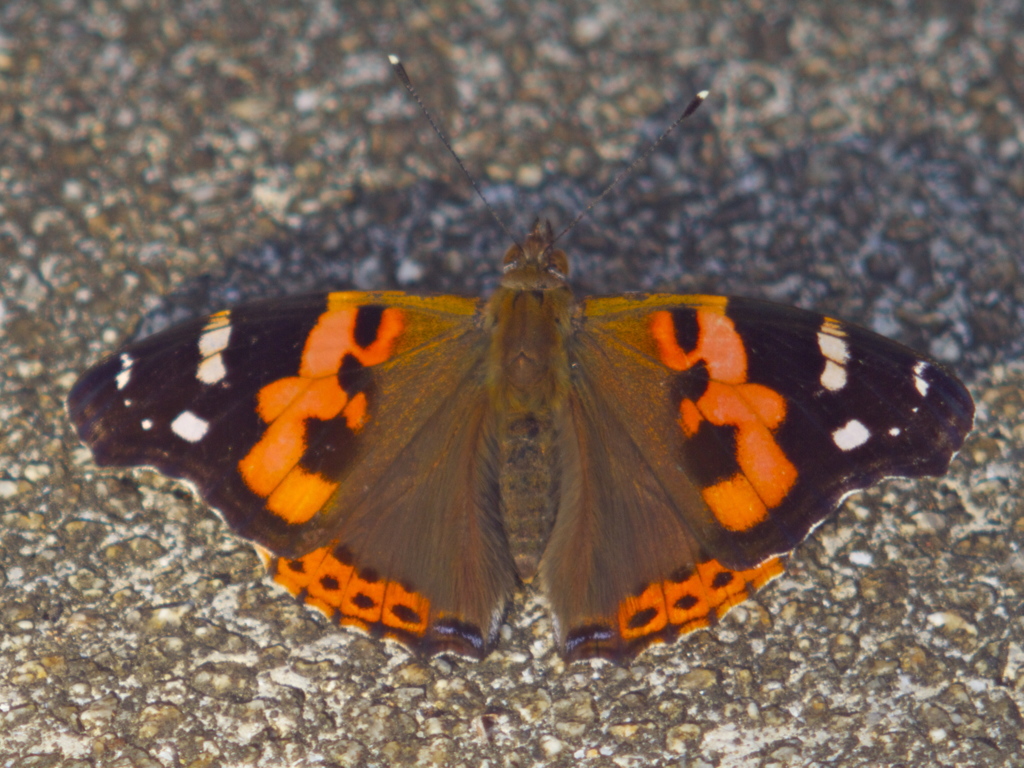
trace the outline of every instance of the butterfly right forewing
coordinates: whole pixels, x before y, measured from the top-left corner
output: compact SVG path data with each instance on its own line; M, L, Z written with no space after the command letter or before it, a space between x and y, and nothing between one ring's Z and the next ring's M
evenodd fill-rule
M563 498L541 572L560 628L562 652L570 657L598 655L625 660L649 643L706 624L782 571L777 556L787 553L850 492L890 475L916 476L943 472L971 426L974 404L960 382L939 365L890 340L815 313L748 300L708 296L641 296L587 300L569 348L574 380L560 454L574 494Z

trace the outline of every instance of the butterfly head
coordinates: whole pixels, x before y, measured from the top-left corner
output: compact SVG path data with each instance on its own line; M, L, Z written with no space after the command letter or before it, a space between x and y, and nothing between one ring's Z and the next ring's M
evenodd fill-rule
M544 290L564 287L568 274L568 258L564 251L554 247L554 235L549 221L537 221L522 245L516 244L509 248L503 260L502 286L509 289L530 290Z

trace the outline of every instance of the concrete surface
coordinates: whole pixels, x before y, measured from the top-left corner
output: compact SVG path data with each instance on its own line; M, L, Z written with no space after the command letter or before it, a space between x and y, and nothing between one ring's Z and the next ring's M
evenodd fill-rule
M1024 500L1024 292L1021 225L1024 198L1024 11L1017 2L940 3L580 2L369 3L101 0L91 3L6 0L0 14L0 766L404 765L503 766L1024 766ZM947 361L963 376L979 403L976 429L945 479L887 482L853 497L794 554L788 574L713 629L644 653L630 668L559 662L543 604L528 592L512 608L499 650L483 662L414 659L402 649L338 629L268 585L255 554L182 486L150 471L99 471L73 435L62 404L77 374L133 335L241 298L345 286L479 292L493 285L506 242L385 64L395 51L509 227L521 234L539 214L564 224L702 88L712 89L708 104L565 240L580 293L657 289L741 294L805 306L857 321Z

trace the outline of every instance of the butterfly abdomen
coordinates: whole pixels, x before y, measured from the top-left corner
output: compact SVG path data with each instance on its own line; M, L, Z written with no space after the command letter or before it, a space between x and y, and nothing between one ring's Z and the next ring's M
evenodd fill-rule
M491 333L486 377L488 391L496 418L497 440L499 448L501 516L509 548L519 579L529 582L534 577L552 525L560 488L555 426L564 422L570 373L567 349L574 299L563 278L566 269L564 253L550 248L550 231L538 226L522 248L514 246L506 256L506 269L501 285L488 303L486 326Z
M554 455L553 425L561 421L560 415L565 409L569 372L565 333L572 304L571 292L564 286L549 290L520 290L499 288L489 305L492 332L487 379L492 405L496 414L500 452L502 517L511 553L520 579L527 582L533 579L551 527L559 487L557 464Z

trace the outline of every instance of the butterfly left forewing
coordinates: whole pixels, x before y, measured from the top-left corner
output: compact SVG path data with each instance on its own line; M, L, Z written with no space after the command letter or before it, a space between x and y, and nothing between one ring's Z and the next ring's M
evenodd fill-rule
M327 489L311 476L333 484L349 473L358 455L371 446L366 433L379 429L373 417L381 401L376 389L379 372L397 360L417 359L429 365L430 350L445 342L455 345L473 331L476 303L467 299L421 299L396 292L346 292L305 296L245 305L182 324L129 345L84 373L68 396L70 419L100 465L152 466L169 475L191 481L237 532L281 553L304 548L307 541L296 537L296 523L313 518ZM460 367L475 364L466 356L440 371L456 378Z
M300 297L239 307L185 324L130 345L83 374L67 401L72 422L101 465L146 465L190 481L236 532L262 546L276 581L340 621L398 637L417 648L483 655L516 577L501 552L494 484L493 419L484 396L482 366L487 341L477 322L478 302L458 297L417 297L395 292L349 292ZM448 549L449 525L478 556L454 564L435 554L438 549L460 559L464 551Z
M546 585L563 626L563 653L627 658L647 643L706 623L782 570L774 557L788 552L850 492L886 476L942 474L972 425L973 402L961 383L942 366L874 333L810 312L755 301L705 296L643 296L587 300L570 351L574 373L573 445L602 445L604 464L585 457L568 465L581 492L566 520L597 520L604 531L587 540L575 558L586 567L598 552L619 590L614 610L607 595L588 603L575 588L566 591L553 571ZM629 519L644 520L639 508L657 518L623 537L614 520L618 509L628 510ZM558 522L545 558L555 564L571 553L569 538L558 536ZM610 532L618 543L601 552L599 542Z

